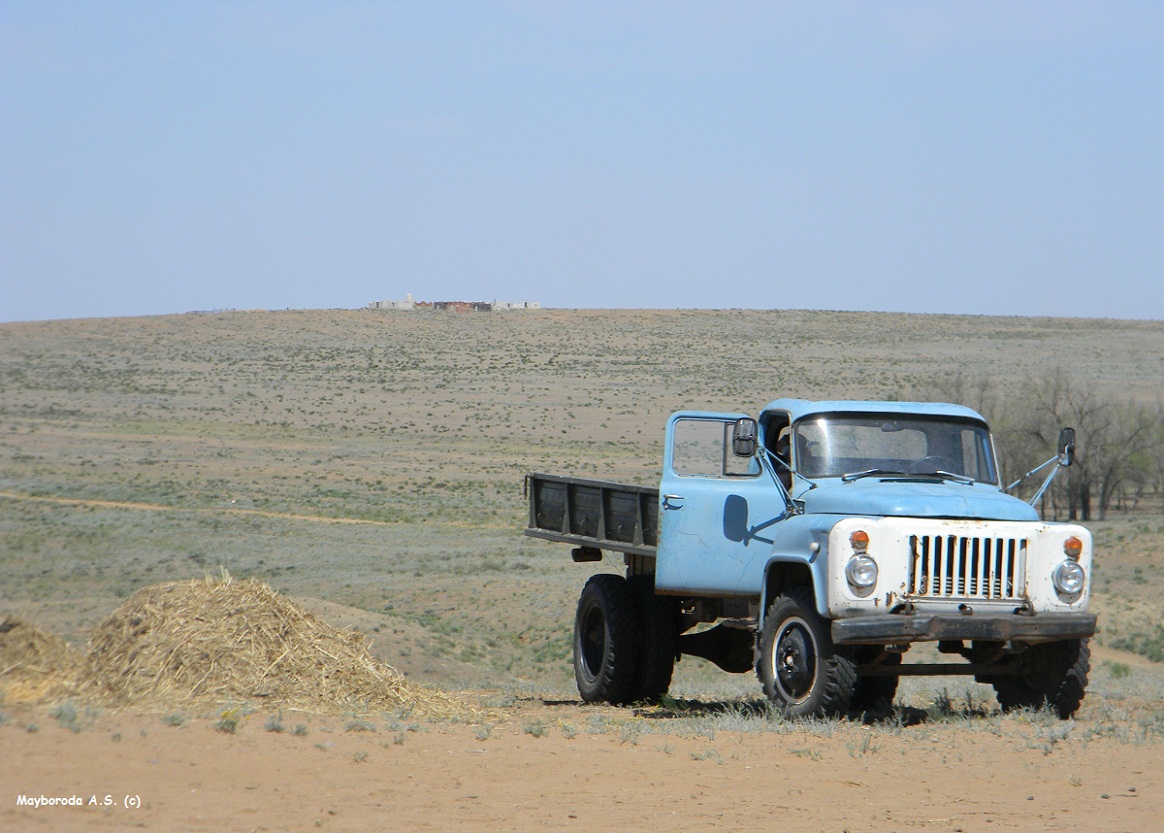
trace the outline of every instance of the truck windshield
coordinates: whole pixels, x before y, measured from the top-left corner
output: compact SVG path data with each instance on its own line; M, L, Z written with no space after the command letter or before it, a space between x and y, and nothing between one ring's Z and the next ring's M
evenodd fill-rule
M976 421L935 416L843 413L814 415L797 422L794 427L794 468L806 477L834 477L871 471L907 474L952 474L991 484L998 484L989 432L985 425Z

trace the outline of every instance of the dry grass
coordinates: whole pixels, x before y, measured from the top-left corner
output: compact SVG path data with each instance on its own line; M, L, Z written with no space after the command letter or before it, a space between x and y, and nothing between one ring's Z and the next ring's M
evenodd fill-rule
M5 700L40 704L58 701L77 693L84 665L84 656L60 637L10 616L2 616L0 620L0 690Z
M469 708L445 694L411 683L395 669L371 656L362 633L334 628L254 579L236 580L224 571L221 577L153 585L135 593L95 630L85 656L58 637L6 617L0 624L0 679L4 682L6 700L49 704L74 697L102 704L149 709L211 708L226 704L248 704L308 711L321 714L378 711L442 718L464 717Z

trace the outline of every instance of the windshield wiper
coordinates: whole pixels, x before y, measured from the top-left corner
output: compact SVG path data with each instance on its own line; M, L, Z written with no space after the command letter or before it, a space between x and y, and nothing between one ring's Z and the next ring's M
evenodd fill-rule
M950 479L967 484L972 484L976 482L974 478L969 477L965 475L939 469L925 474L928 476L936 475L946 479Z
M975 480L967 476L943 470L937 470L929 472L908 472L888 469L875 468L862 471L847 473L841 476L842 481L849 482L872 476L898 477L910 479L915 478L931 479L936 477L944 479L949 479L968 484L973 484Z
M866 470L843 474L841 477L842 481L849 482L867 477L883 475L894 476L909 476L905 471L877 468L873 468Z

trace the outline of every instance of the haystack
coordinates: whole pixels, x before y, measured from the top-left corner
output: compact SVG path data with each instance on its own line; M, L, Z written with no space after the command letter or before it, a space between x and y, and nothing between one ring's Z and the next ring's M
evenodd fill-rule
M254 579L235 580L225 573L221 578L161 584L142 589L125 601L92 635L88 656L88 676L102 699L114 704L164 708L191 706L213 707L231 703L326 712L407 710L418 715L449 716L465 709L447 696L409 683L398 671L372 657L362 634L332 627Z
M46 703L66 699L78 691L84 660L84 656L60 637L7 615L0 618L0 687L5 699L13 702Z

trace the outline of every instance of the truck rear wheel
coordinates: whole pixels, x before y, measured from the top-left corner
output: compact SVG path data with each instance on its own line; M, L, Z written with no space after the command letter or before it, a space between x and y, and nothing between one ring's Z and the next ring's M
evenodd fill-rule
M855 664L850 656L833 645L828 624L816 611L813 596L808 587L790 589L769 607L761 635L757 672L767 698L788 717L839 716L848 710L857 680Z
M1019 658L1021 672L1017 675L997 676L991 680L1003 712L1024 708L1039 709L1046 706L1054 710L1063 720L1071 718L1079 708L1084 697L1090 669L1089 639L1076 639L1031 645Z
M588 580L579 598L574 627L574 667L577 686L583 701L588 703L603 702L619 705L633 701L638 694L637 664L638 632L634 596L623 577L610 574L596 574Z
M886 717L892 713L893 701L899 684L899 676L895 674L860 676L856 682L850 704L850 711L875 719ZM881 646L869 646L857 650L855 659L860 666L877 660L877 655L883 653ZM900 652L883 656L879 663L880 667L893 671L898 670L903 662Z
M637 575L629 578L627 582L637 604L639 641L637 681L635 700L656 701L668 692L676 659L679 628L679 610L677 599L655 595L653 575Z

